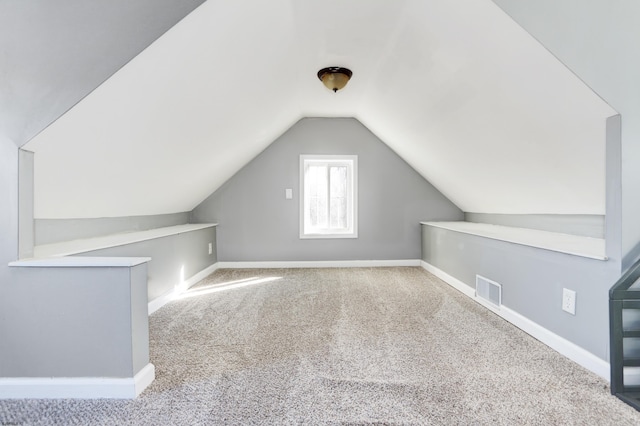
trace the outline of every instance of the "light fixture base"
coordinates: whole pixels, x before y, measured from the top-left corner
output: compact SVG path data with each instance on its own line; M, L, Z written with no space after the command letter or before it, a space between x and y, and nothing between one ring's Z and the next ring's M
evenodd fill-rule
M335 93L339 90L345 87L348 82L353 75L352 71L346 68L342 67L328 67L320 70L317 74L319 79L327 88L331 90Z

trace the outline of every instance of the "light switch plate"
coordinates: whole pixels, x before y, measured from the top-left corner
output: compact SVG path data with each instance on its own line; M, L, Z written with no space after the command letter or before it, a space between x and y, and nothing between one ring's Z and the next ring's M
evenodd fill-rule
M562 309L566 312L571 313L569 314L575 315L576 295L575 291L564 288L563 287L562 305Z
M291 188L287 188L286 190L285 188L285 198L288 199L292 199L293 197L292 193L292 189Z

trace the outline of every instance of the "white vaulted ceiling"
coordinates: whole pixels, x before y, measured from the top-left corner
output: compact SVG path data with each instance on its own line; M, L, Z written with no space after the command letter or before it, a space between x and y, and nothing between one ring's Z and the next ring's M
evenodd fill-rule
M322 1L279 0L206 1L25 146L36 153L36 218L131 216L189 211L302 117L356 117L463 210L471 212L604 214L605 156L605 121L614 111L490 0ZM350 67L355 75L345 89L333 95L316 78L317 69L335 65Z

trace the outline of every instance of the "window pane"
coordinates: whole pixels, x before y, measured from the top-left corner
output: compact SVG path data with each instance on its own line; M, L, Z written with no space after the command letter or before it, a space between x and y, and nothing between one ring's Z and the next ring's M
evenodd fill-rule
M357 182L357 156L349 155L342 156L334 155L300 155L302 200L300 214L300 238L357 238L357 218L355 214L357 210L356 200Z
M337 198L331 197L331 220L330 229L347 229L347 213L346 198Z
M327 213L328 184L327 179L327 166L324 165L320 166L310 165L307 170L307 180L308 186L310 223L311 227L316 228L320 227L325 228L328 222Z
M347 201L346 197L347 193L347 166L338 166L336 167L330 167L330 185L331 189L330 210L330 228L335 229L343 229L347 228Z
M346 197L347 172L347 166L331 166L330 169L331 193L332 196L341 197Z

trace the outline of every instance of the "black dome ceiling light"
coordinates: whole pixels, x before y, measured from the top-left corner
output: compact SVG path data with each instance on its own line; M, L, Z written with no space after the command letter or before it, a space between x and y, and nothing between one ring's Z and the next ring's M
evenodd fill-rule
M352 76L352 71L346 68L340 67L328 67L320 70L317 75L320 80L327 88L335 92L345 87L348 82Z

